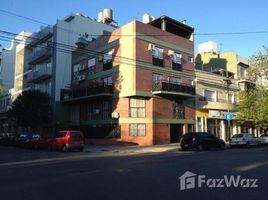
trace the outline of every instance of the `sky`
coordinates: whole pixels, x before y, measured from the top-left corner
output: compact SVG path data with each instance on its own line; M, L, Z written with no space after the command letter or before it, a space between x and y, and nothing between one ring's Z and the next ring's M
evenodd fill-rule
M163 1L159 0L129 0L127 1L117 0L47 0L43 1L33 0L0 0L0 30L14 33L18 33L23 30L33 32L38 31L41 24L32 22L24 19L1 12L3 10L37 20L46 24L55 24L57 19L61 19L71 13L80 13L86 16L97 19L98 13L105 8L111 8L113 11L113 17L118 23L121 26L135 19L142 21L142 17L145 12L155 17L166 15L179 21L187 20L187 24L195 28L195 53L197 53L197 44L211 40L217 42L218 46L218 51L223 52L232 50L242 56L249 57L263 49L263 45L268 47L268 11L267 13L268 4L268 0L256 0L252 1L238 0L226 0L222 1L208 0L204 0L200 1L196 0L167 0ZM235 33L241 34L216 34L202 35L204 33ZM8 43L0 39L0 43L3 47L7 47ZM260 32L263 31L267 33L244 34L247 32Z

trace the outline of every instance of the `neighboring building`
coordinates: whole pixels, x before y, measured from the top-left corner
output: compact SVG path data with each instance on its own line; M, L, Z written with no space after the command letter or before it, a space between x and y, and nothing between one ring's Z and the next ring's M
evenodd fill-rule
M3 87L5 92L7 92L14 87L15 67L15 65L17 57L18 46L26 44L25 43L25 41L28 36L32 33L23 31L15 37L11 42L11 44L9 48L4 48L2 51L2 58L0 70L0 77L1 83Z
M101 35L108 33L114 30L117 27L109 21L109 24L105 18L106 15L103 15L103 19L99 22L96 20L78 13L76 14L70 14L61 20L57 20L56 24L52 26L43 27L37 32L29 36L26 43L26 46L21 46L17 51L17 57L15 65L15 78L14 93L16 97L23 91L32 89L36 90L40 90L49 94L51 98L51 103L53 111L53 126L55 129L57 125L64 120L65 115L63 113L67 111L60 103L60 90L64 88L69 88L71 80L71 52L74 47L77 40L83 36L86 42L90 41ZM111 10L106 8L102 13L112 15Z
M237 81L233 79L230 79L232 83L229 87L229 99L227 93L227 86L225 81L226 77L208 72L196 70L196 131L208 131L218 137L226 141L230 140L230 136L237 133L237 124L235 119L230 121L230 125L224 117L228 112L232 112L235 117L235 106L237 102L237 97L239 89L237 85Z
M207 130L227 141L228 141L233 134L243 132L249 132L253 134L257 134L252 122L247 122L243 125L239 124L235 119L235 105L236 101L239 101L238 96L238 91L243 91L251 89L255 87L255 83L252 82L247 79L247 71L249 67L249 60L237 54L233 51L226 52L222 53L218 53L217 45L214 41L211 41L198 45L198 53L195 60L196 66L196 73L197 77L201 75L201 80L204 79L210 74L215 78L211 78L210 88L206 88L214 92L207 92L207 95L214 95L213 102L217 102L212 104L209 100L206 106L199 102L197 102L197 110L196 114L197 120L196 126L198 130L201 129ZM223 120L223 116L227 111L227 104L224 105L217 101L217 98L225 98L226 102L226 84L224 87L224 78L230 78L232 83L230 86L230 93L233 89L234 98L230 96L230 100L235 98L235 102L229 102L230 108L230 112L234 114L234 119L229 122L231 127L230 131L226 131L227 120ZM197 84L197 90L199 94L202 94L202 89L200 92L200 84ZM219 93L224 95L225 97L218 97ZM211 73L221 75L216 78L217 76ZM209 110L203 110L204 107ZM218 110L215 112L212 110ZM216 118L214 119L208 119L210 118ZM208 81L210 79L207 77ZM201 90L203 86L202 84ZM213 117L211 116L216 115Z
M62 103L70 107L70 122L66 125L83 130L87 137L116 137L124 141L136 143L141 145L160 144L165 144L179 141L180 136L186 132L194 130L195 118L195 92L194 81L195 77L193 57L194 55L193 28L183 23L170 18L165 15L152 21L150 17L147 24L137 21L133 21L112 32L110 36L103 37L91 42L83 48L77 48L73 53L73 63L72 84L70 90L62 90Z
M15 67L17 60L19 60L18 56L18 52L21 47L21 46L25 46L27 37L32 33L23 31L15 37L11 42L11 44L9 48L4 48L2 52L1 66L0 69L1 69L0 74L1 85L3 86L4 90L2 94L0 96L0 132L13 132L15 131L14 124L8 119L7 112L11 107L12 101L14 100L13 96L14 94L13 90L15 77Z
M228 73L227 76L235 76L232 78L237 79L245 79L247 72L246 72L249 66L249 60L246 58L237 54L233 51L224 52L222 53L218 53L217 46L216 42L210 41L209 42L203 43L198 45L198 53L196 56L196 69L197 69L210 72L216 72L220 70L221 69Z

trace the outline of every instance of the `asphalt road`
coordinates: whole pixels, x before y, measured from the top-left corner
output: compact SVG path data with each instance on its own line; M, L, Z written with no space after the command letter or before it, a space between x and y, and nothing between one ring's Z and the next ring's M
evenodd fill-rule
M229 199L256 199L260 200L268 198L268 147L242 149L229 149L222 151L218 150L199 152L187 152L177 151L160 153L127 154L118 152L117 154L106 152L97 154L93 154L89 152L81 152L67 153L27 150L0 146L0 200L51 200L55 199L94 200L102 199L105 200L114 199L118 200L139 199L159 199L163 200L172 199ZM188 170L195 174L195 188L182 190L179 177ZM239 182L238 187L227 187L226 185L217 183L213 187L213 181L207 179L223 179L225 174L228 180L232 174L236 181L238 176L246 181ZM206 175L199 179L203 181L198 188L198 175ZM253 183L253 179L258 181L253 185L258 187L249 188ZM188 179L187 186L191 186L191 180ZM246 185L248 179L250 184Z

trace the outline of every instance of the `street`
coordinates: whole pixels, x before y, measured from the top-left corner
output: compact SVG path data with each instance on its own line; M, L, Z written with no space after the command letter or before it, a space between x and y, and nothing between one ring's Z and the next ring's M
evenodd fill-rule
M70 152L66 153L58 152L51 152L43 150L31 150L0 146L0 175L1 179L0 192L1 199L6 200L22 200L75 199L89 199L93 200L106 199L188 199L267 199L268 193L268 175L267 171L268 167L268 147L227 149L223 151L217 150L198 152L192 151L188 152L178 151L172 151L160 153L115 153L105 152L99 153L81 152ZM181 190L179 177L187 171L200 175L204 175L208 178L217 179L232 175L235 176L239 175L243 178L250 179L257 179L257 187L252 188L244 187L231 187L211 188L204 184L200 187L189 189Z

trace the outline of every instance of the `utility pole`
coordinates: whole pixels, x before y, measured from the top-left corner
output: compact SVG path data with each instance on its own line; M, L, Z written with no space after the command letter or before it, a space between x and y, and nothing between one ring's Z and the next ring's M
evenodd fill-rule
M224 81L224 85L226 85L227 97L227 111L228 113L226 114L230 115L230 111L229 100L229 92L230 86L232 83L230 78L224 78L223 81ZM231 135L230 124L230 119L226 117L228 123L227 130L227 136L230 140Z

